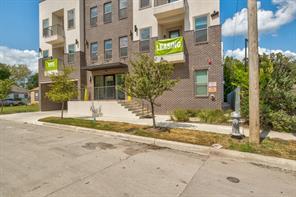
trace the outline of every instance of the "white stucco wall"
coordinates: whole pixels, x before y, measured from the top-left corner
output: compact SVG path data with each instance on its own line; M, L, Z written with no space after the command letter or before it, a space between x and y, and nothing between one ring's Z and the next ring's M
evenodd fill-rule
M209 14L209 15L215 11L219 11L219 16L220 14L220 0L184 0L185 4L184 28L185 31L194 30L194 17ZM147 27L152 27L151 36L153 37L157 37L159 32L157 19L154 16L154 0L150 0L151 2L151 7L143 9L139 9L139 0L134 0L133 5L133 24L137 26L138 30L138 34L134 32L134 36L133 37L134 41L139 40L140 29ZM209 17L209 26L218 25L220 24L220 16L212 19L213 18Z
M52 45L45 43L43 37L43 24L43 20L49 18L49 26L53 26L53 20L52 13L53 13L62 9L63 9L64 16L64 20L65 40L64 46L65 53L68 51L67 46L70 44L74 44L76 39L79 41L79 45L76 45L76 51L84 51L84 17L83 0L47 0L40 3L39 4L39 32L40 48L43 50L49 50L49 56L52 56ZM67 11L72 9L75 9L75 27L74 29L68 30L67 25Z

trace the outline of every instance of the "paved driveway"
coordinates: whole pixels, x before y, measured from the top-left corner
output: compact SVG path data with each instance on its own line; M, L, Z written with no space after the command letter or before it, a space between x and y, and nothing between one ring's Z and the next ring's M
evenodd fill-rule
M41 197L45 196L74 197L97 197L106 196L139 197L143 196L148 197L158 196L162 197L179 196L259 196L295 196L296 190L296 172L289 172L250 163L246 161L229 160L213 156L209 157L186 153L102 136L91 133L81 133L67 130L50 128L47 127L0 120L0 197Z

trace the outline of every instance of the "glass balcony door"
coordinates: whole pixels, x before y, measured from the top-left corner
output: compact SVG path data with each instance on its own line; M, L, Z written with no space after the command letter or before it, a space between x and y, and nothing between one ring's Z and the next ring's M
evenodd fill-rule
M111 75L105 75L95 76L94 79L94 99L97 100L110 100L121 99L119 100L125 99L125 95L124 92L120 91L118 87L123 83L123 74L116 74Z

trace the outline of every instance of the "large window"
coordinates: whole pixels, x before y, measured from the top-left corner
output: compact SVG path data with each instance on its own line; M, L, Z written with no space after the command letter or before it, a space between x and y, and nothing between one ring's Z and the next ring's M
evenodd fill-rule
M68 45L68 63L74 63L75 53L75 44L72 44Z
M178 30L172 30L174 31L169 31L169 38L175 38L180 37L180 31Z
M149 26L148 28L144 28L140 30L140 51L142 52L146 52L150 51L150 36L151 38L150 33L151 29Z
M198 96L208 96L208 70L197 70L199 71L195 71L195 95Z
M199 17L196 17L195 20L195 34L196 42L207 42L208 40L208 16L203 16Z
M42 54L43 54L43 58L48 58L49 56L49 50L44 50Z
M109 3L105 3L104 6L104 23L111 23L112 21L112 2L107 2Z
M112 41L110 38L109 40L105 40L104 43L104 54L105 54L104 56L106 60L111 59L112 57Z
M120 51L120 57L127 57L128 55L128 37L126 36L122 37L120 37L119 40L119 44L120 46L119 45Z
M127 18L127 14L128 0L119 0L119 19L122 19Z
M98 43L97 42L93 42L92 44L91 42L90 49L91 60L97 60L98 58Z
M150 0L140 0L140 8L143 8L151 6L150 5Z
M97 10L97 6L90 8L90 24L92 27L97 25L97 14L98 16Z
M50 36L49 25L49 19L47 19L49 18L45 19L42 21L43 31L43 37L47 37Z
M75 27L75 9L71 9L73 10L69 10L67 15L68 17L68 29L76 28Z

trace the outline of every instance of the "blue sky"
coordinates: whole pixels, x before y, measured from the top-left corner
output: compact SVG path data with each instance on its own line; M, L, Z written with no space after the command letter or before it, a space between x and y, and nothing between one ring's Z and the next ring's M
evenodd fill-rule
M26 60L20 60L15 55L8 58L7 56L11 54L11 53L6 52L14 48L23 59L27 57L36 59L38 48L38 8L39 0L0 0L0 61L9 61L6 63L17 63L17 61L24 61ZM265 52L269 50L279 50L296 53L296 0L261 0L259 8L259 27L260 29L259 44L263 51ZM243 9L247 6L246 4L247 0L221 0L221 24L223 24L223 35L224 50L227 55L232 55L238 57L243 54L244 40L245 37L244 32L246 28L244 26L245 18ZM33 60L28 60L29 61L24 63L32 64ZM234 17L235 13L238 13L237 17ZM35 64L30 67L34 67L37 65ZM227 24L224 22L228 20Z

